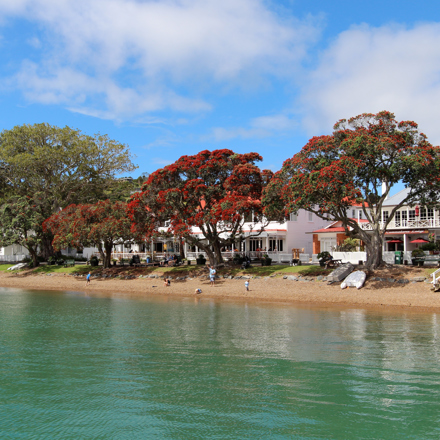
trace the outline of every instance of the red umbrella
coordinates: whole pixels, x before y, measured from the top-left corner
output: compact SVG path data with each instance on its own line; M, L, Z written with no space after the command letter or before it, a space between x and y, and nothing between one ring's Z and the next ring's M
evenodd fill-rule
M429 243L429 240L424 239L419 237L419 238L412 240L411 243Z
M399 239L394 239L387 241L387 243L403 243L403 241Z

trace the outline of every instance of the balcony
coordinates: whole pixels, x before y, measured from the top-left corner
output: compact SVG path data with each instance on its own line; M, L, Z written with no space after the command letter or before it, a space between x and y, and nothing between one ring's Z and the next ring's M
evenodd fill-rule
M398 220L394 220L389 223L387 227L388 231L394 230L417 229L436 228L440 228L440 219L428 218L430 219L424 219ZM361 229L366 230L372 230L371 223L361 223L360 225ZM380 225L382 229L384 225L382 221Z

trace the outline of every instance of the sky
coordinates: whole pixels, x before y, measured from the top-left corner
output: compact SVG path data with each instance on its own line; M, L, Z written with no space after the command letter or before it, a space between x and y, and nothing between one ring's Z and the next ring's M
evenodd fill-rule
M398 120L414 120L431 143L440 146L440 124L438 110L440 99L440 2L436 0L415 1L375 0L363 1L327 0L0 0L0 129L6 130L18 125L44 122L61 127L68 126L90 135L101 133L129 146L138 169L130 175L135 177L170 164L183 155L191 155L203 150L230 149L238 153L257 152L263 157L261 167L276 171L314 136L331 133L333 125L340 119L385 110L393 112Z

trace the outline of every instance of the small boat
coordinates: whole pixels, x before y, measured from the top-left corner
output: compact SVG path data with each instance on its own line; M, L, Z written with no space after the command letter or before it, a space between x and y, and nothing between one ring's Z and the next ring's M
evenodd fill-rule
M355 287L359 289L363 286L366 278L366 273L362 271L355 271L348 275L345 279L341 284L341 288L344 289L347 287Z
M331 274L327 276L327 280L330 282L338 282L344 279L354 270L354 266L348 262L337 267Z

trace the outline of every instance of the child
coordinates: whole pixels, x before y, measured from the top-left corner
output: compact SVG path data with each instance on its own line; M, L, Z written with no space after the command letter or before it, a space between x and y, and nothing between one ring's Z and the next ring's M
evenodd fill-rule
M91 273L90 271L87 275L86 280L86 285L89 285L90 283Z
M170 284L170 279L166 278L164 280L164 284L166 287L170 286L171 282Z
M201 294L202 292L203 291L199 288L196 288L195 290L195 294Z
M216 269L215 271L214 266L210 266L209 272L210 274L210 280L211 286L214 286L215 282Z
M245 287L246 291L249 291L249 280L246 280L245 283Z

